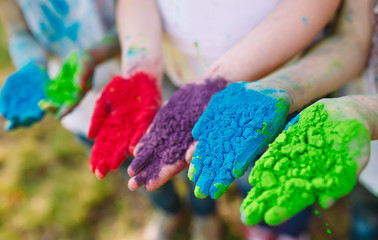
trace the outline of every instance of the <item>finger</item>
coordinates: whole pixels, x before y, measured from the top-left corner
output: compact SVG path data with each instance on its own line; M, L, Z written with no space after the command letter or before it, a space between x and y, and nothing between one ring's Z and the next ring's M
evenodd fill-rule
M319 195L318 200L319 204L321 207L326 209L332 206L333 206L336 201L336 198L335 197L324 194L320 194L322 195Z
M40 109L47 112L55 114L57 112L58 108L56 105L47 100L44 99L40 101L38 105L39 105Z
M188 163L186 164L190 164L194 153L197 145L198 143L198 141L196 141L191 144L186 152L185 157L185 161Z
M180 160L175 162L175 163L170 165L166 165L161 169L157 178L153 178L147 177L146 183L145 184L145 188L147 191L151 191L155 190L164 184L175 176L182 171L188 167L188 165L185 160Z
M113 171L117 170L129 154L127 148L128 150L129 143L130 142L126 141L120 147L116 149L114 156L109 163L109 168L112 172Z
M200 136L202 135L207 123L209 122L209 119L204 116L205 112L199 119L194 126L192 130L192 135L194 139L199 140Z
M135 191L136 190L142 186L143 186L146 181L147 177L147 172L145 171L141 171L133 177L128 181L128 187L131 191Z
M147 143L143 143L138 150L138 154L137 155L131 163L129 167L128 168L128 174L132 177L133 177L138 173L150 162L152 157L156 155L155 152L155 146L151 145L146 142Z
M296 214L289 212L287 208L279 206L274 206L268 210L264 215L264 219L267 224L271 226L275 226L280 224L284 222Z
M245 147L240 154L237 154L234 164L232 172L233 176L236 178L243 176L244 174L248 169L250 165L256 158L259 155L264 151L268 144L265 141L265 136L260 134L248 144L247 143Z
M211 186L215 176L213 172L212 174L207 171L205 171L203 170L196 183L196 187L195 188L194 193L197 198L202 199L206 198L209 194L209 190Z
M26 127L30 127L34 122L38 121L37 119L28 114L29 115L22 116L21 121L20 123L24 126Z
M200 141L196 146L196 148L194 152L188 172L188 177L191 181L196 182L201 174L203 167L203 160L201 155L200 154L201 151L199 150L203 147L200 146L204 145Z
M234 180L230 170L228 171L222 171L218 174L215 177L212 185L210 188L209 192L212 199L216 199L222 196L223 195Z
M19 126L20 125L16 122L18 121L7 120L4 125L4 129L5 131L9 131L13 130Z
M140 125L134 133L133 136L130 141L128 147L127 145L128 153L131 154L133 153L135 149L137 144L138 144L140 140L146 132L152 120L152 118L150 122L146 122Z
M97 139L93 145L90 157L90 168L93 173L95 173L95 171L100 162L106 157L107 157L106 154L104 154L103 150L103 146L101 146L101 139Z
M109 113L109 109L105 101L102 96L97 100L96 104L93 115L92 115L91 119L90 128L88 134L88 138L90 139L95 139L102 125Z
M101 179L105 178L109 170L108 166L106 165L105 161L100 161L98 165L96 167L94 172L97 178L101 180Z

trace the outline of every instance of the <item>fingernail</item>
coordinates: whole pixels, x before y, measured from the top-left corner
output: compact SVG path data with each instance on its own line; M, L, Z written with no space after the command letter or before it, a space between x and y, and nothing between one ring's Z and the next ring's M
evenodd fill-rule
M96 177L100 180L102 180L105 176L102 174L100 172L97 168L95 171L95 173Z

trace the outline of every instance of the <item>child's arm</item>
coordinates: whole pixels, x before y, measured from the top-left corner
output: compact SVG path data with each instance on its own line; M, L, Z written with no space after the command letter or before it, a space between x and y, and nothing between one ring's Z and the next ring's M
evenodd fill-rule
M350 193L357 182L357 177L368 163L370 151L370 139L377 139L378 111L378 95L357 95L339 98L323 99L308 107L290 121L283 132L279 135L269 148L256 163L249 177L249 181L254 187L243 201L241 208L242 221L246 224L253 225L263 220L270 225L276 225L281 223L317 201L324 208L330 207L337 199Z
M17 5L16 1L12 0L4 0L0 2L0 18L5 27L5 29L9 39L9 51L12 59L18 70L29 63L33 63L46 67L46 60L47 56L45 50L41 47L36 40L29 31L20 9Z
M290 112L293 112L311 101L327 94L339 88L362 71L366 63L370 45L372 24L371 17L371 1L345 1L335 34L319 43L303 58L299 61L256 83L266 86L276 87L287 91L289 95L290 107Z
M162 62L161 43L162 45L162 26L158 8L155 0L120 0L117 9L117 15L118 29L122 52L122 75L126 77L135 72L142 71L152 75L160 81L161 79L163 69Z
M39 103L41 108L46 111L54 114L59 120L71 112L79 103L86 93L92 86L93 75L97 66L103 62L115 56L119 51L119 44L115 26L98 42L89 48L87 49L78 49L72 52L67 56L62 65L59 73L56 78L49 82L46 88L47 99L45 99Z
M306 0L302 1L290 0L284 0L271 15L266 18L261 24L235 46L220 58L210 69L207 75L211 76L217 75L229 81L253 81L265 76L286 62L306 47L331 19L334 15L339 5L340 0Z
M161 93L162 65L161 55L162 27L157 6L155 0L120 0L118 3L117 14L118 30L122 53L122 63L121 76L115 76L104 89L101 96L97 101L95 110L91 120L91 124L88 137L96 140L92 150L90 161L91 169L99 179L104 178L109 170L115 171L128 156L132 154L135 146L146 131L160 106L161 102Z
M200 197L210 196L214 198L221 196L234 179L243 175L253 161L274 139L284 126L287 112L295 110L313 100L335 90L360 72L365 64L371 37L370 33L371 25L370 19L371 8L371 1L352 1L346 1L340 18L339 27L333 36L322 41L301 60L297 63L293 64L262 80L242 85L232 84L223 91L215 95L207 108L193 129L193 135L199 142L194 153L188 176L192 180L196 182L196 195ZM225 141L229 142L232 150L229 158L225 158L224 162L218 168L216 173L212 167L214 163L204 161L201 157L205 156L209 159L216 159L217 155L210 146L216 146ZM223 129L214 129L210 126L220 126L224 122ZM214 180L205 177L210 174L216 175ZM228 131L230 137L222 138L224 132ZM214 116L218 116L222 121L217 120Z
M42 119L44 112L38 106L38 102L45 97L44 86L48 82L49 77L46 71L46 63L47 55L45 51L42 47L30 33L20 10L15 1L11 0L5 0L0 2L0 19L4 24L9 40L9 50L12 59L18 70L7 78L2 87L0 94L0 112L7 120L4 126L6 130L11 130L21 126L27 127Z

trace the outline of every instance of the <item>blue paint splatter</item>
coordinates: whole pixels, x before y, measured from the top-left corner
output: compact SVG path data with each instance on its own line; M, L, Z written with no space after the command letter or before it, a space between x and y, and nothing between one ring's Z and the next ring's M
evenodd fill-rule
M49 28L48 27L45 23L41 23L41 29L49 33L50 35L50 40L53 41L58 41L66 37L70 39L75 42L76 42L78 38L78 34L79 24L78 22L75 22L71 25L66 27L64 22L63 19L57 16L45 5L41 5L41 8L48 21L50 26L53 26Z
M305 17L303 17L302 19L302 23L303 22L305 27L307 27L309 24L309 22L307 18Z
M127 56L130 57L136 57L134 56L139 55L145 53L146 53L146 49L144 48L130 47L127 52Z
M64 16L68 14L69 10L69 7L67 2L66 1L58 0L50 0L50 2L53 6L55 10L56 11L60 14Z

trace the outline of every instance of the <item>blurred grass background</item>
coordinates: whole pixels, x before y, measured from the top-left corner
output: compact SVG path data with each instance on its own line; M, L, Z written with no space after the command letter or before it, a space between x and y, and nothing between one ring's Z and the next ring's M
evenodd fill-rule
M88 165L88 155L83 147L51 116L46 116L43 121L28 129L19 129L13 132L4 132L1 126L0 135L0 240L28 240L41 239L46 240L85 239L140 239L143 229L153 212L152 208L149 203L140 192L132 192L127 189L127 181L119 172L108 175L105 180L99 181L90 171ZM343 200L330 210L321 210L322 219L314 215L311 226L312 239L346 239L346 232L349 220L347 211L348 207L347 201ZM218 201L218 210L222 223L223 239L242 239L241 233L244 228L239 219L239 208L241 200L235 188L231 188L229 192ZM0 23L0 81L4 81L14 70L8 55L6 38L3 29ZM189 212L180 227L174 239L188 239L188 230ZM180 195L185 199L186 192L184 183L176 180ZM327 223L333 231L332 236L326 233ZM0 119L0 125L4 125L4 120Z

